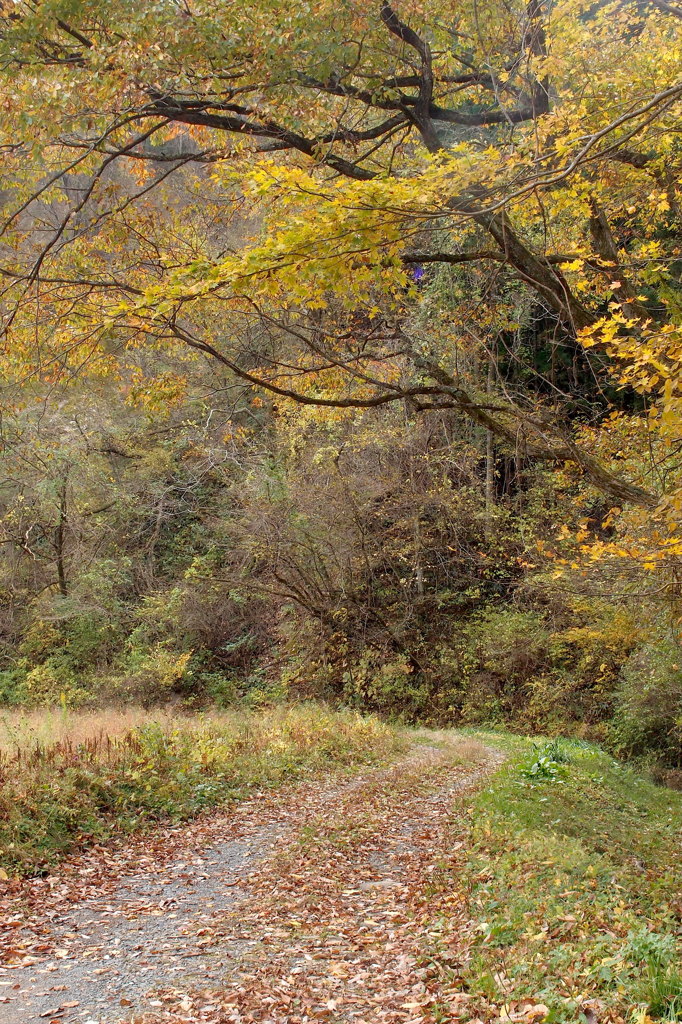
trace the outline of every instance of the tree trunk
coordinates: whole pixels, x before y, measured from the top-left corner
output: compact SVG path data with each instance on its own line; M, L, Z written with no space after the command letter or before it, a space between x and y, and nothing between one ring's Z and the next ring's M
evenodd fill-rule
M493 518L495 499L495 460L494 437L493 431L489 426L486 430L486 464L485 487L485 528L486 542L490 543L493 533ZM493 390L495 363L495 352L491 350L488 355L487 385L486 389L489 401Z
M64 597L68 597L68 587L65 560L65 535L68 518L68 471L66 471L61 487L59 505L58 521L55 533L55 543L59 592Z

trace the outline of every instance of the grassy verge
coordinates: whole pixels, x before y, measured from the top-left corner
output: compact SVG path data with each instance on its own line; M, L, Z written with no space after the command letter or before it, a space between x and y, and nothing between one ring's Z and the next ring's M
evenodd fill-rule
M630 1018L633 1012L664 1020L682 1020L682 970L678 967L682 909L682 794L655 786L592 746L566 741L536 744L528 740L497 736L489 737L509 758L467 810L467 828L455 838L465 839L468 853L451 884L468 888L469 917L478 924L462 979L472 994L502 1016L517 1020L617 1020Z
M253 789L273 786L316 770L381 761L407 746L402 734L377 720L308 705L283 710L192 719L144 720L128 731L108 733L103 727L85 734L83 724L76 720L57 743L25 745L0 753L0 863L4 874L38 872L69 851L120 833L144 829L155 821L188 818L209 807L244 796Z

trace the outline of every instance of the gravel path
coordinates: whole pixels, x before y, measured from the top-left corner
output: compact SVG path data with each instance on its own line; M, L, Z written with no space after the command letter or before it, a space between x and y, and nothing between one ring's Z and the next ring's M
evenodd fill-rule
M228 960L240 954L248 943L222 943L218 952L207 948L215 941L218 919L243 894L239 887L246 869L277 846L278 831L270 824L251 837L215 845L184 860L164 866L160 872L133 874L119 881L118 889L103 902L93 896L54 918L51 930L57 944L55 954L28 967L0 967L0 1024L22 1024L53 1019L107 1024L153 1005L153 989L181 977L186 984L218 982L224 975Z
M401 775L402 767L374 769L341 781L306 783L279 794L271 794L179 829L167 830L169 851L165 860L145 855L145 841L139 841L135 855L123 858L124 868L102 887L87 884L94 869L85 856L67 868L63 895L55 902L46 902L47 920L40 921L40 900L17 929L19 934L33 930L34 941L27 954L0 960L0 1024L30 1024L43 1021L118 1024L136 1015L166 1013L163 992L172 991L177 1012L195 1006L187 992L225 992L262 948L263 929L246 913L250 904L264 904L258 882L259 872L266 880L266 897L277 887L277 864L294 849L306 822L321 808L339 801L363 814L364 791L373 791L383 779ZM356 890L372 900L378 892L389 894L399 883L395 858L410 850L414 832L424 827L421 814L397 823L396 833L384 848L370 855ZM458 791L476 782L484 770L479 766L435 787L440 806L449 807ZM435 747L419 746L402 763L426 776L440 765L445 755ZM272 884L266 879L274 872Z

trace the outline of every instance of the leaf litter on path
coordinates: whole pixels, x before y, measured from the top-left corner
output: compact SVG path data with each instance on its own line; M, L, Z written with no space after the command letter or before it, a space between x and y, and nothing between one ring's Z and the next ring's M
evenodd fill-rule
M492 752L477 748L478 763L459 758L457 742L444 742L438 747L421 745L395 765L329 781L312 780L283 791L265 793L223 813L209 815L183 827L160 829L155 835L73 858L51 877L6 885L0 978L0 1024L53 1020L101 1024L178 1022L303 1024L309 1021L403 1024L489 1016L489 1007L474 1007L460 982L472 929L463 895L438 885L438 876L465 853L448 836L454 801L485 774Z

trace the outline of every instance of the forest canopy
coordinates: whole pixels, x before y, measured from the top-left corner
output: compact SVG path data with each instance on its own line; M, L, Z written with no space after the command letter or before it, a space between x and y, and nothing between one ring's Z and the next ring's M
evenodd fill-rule
M596 735L619 749L679 767L682 756L682 687L678 577L681 552L681 325L682 7L666 0L487 0L458 4L332 2L54 0L1 4L0 58L3 92L0 268L3 394L0 506L0 697L9 703L84 703L111 699L266 702L285 692L308 693L429 722L492 721Z

